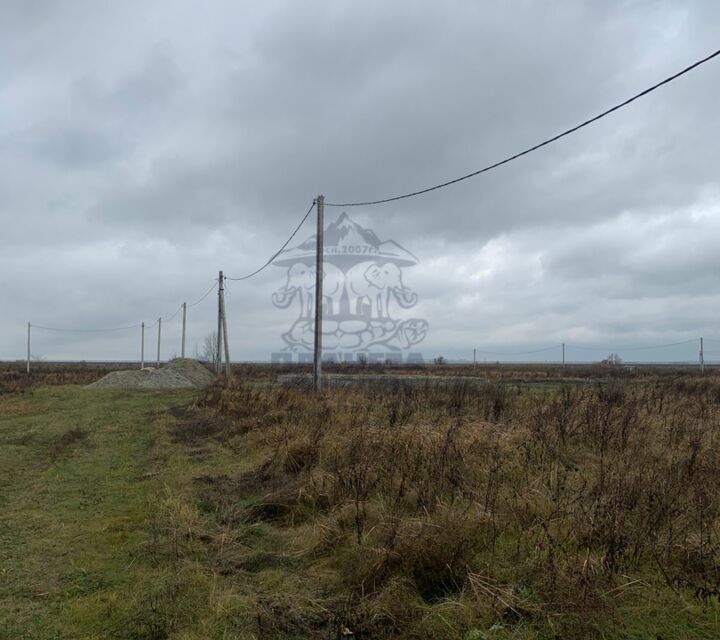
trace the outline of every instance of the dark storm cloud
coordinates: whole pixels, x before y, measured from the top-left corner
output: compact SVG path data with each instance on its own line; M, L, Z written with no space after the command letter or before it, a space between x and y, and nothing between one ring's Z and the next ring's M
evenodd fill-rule
M0 30L0 245L5 259L1 357L21 354L16 328L28 319L49 324L102 326L154 318L204 290L221 266L234 275L254 268L278 247L319 191L334 201L384 197L436 183L496 161L588 117L716 49L714 26L720 18L720 5L713 2L469 2L295 2L125 3L109 6L19 0L6 3ZM717 139L720 132L720 66L716 61L564 141L488 174L425 197L348 213L382 237L399 241L422 260L405 275L422 300L413 313L431 322L428 349L466 355L473 344L532 345L563 340L635 343L715 333L718 228ZM229 302L238 357L268 357L292 318L270 306L270 293L282 283L282 272L274 267L255 280L230 287ZM48 335L41 353L82 356L83 344ZM212 326L213 300L193 314L197 335ZM119 355L135 338L99 341L92 348ZM313 233L309 224L298 239Z

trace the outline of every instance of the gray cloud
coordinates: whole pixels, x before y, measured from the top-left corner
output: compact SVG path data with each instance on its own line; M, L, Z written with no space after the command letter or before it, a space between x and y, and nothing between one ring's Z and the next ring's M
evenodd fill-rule
M433 184L488 164L592 115L713 50L720 6L708 0L684 3L643 1L583 2L412 2L267 2L260 6L223 0L209 8L192 3L124 3L102 8L93 3L7 2L0 31L0 244L6 267L1 274L0 357L20 357L24 322L68 326L122 325L170 313L184 299L201 294L220 268L235 274L253 269L276 250L319 191L333 201L384 197ZM382 237L398 240L422 260L405 275L421 297L415 313L431 322L426 351L467 357L474 345L519 350L563 341L587 344L649 344L715 334L719 300L717 140L720 63L714 62L584 131L496 171L425 197L349 213ZM236 357L263 358L277 348L291 318L270 304L270 292L282 283L282 272L275 267L252 281L231 285L228 302ZM39 355L54 357L132 357L138 336L93 337L90 342L50 333L38 338ZM213 300L192 315L198 341L213 324Z

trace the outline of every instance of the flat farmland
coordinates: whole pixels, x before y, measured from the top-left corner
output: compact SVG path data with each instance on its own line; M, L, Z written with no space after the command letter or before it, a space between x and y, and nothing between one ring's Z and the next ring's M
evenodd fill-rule
M412 372L387 368L336 369L340 375L427 376L427 382L381 388L360 384L329 386L320 396L275 383L278 369L237 365L233 387L212 386L204 391L89 391L83 386L108 372L100 367L47 367L29 376L8 368L0 379L0 638L185 638L525 638L719 638L720 378L680 367L637 370L544 368L438 366Z

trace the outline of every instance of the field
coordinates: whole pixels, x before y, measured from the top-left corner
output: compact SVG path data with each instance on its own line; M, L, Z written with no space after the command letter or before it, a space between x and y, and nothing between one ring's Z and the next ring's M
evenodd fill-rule
M668 367L638 370L590 367L567 369L521 366L444 366L417 370L366 367L362 373L398 374L382 388L329 388L319 397L273 384L277 368L239 366L233 388L212 387L203 392L89 392L81 386L107 372L97 367L44 367L29 377L8 369L0 377L0 639L412 638L443 639L720 638L720 501L720 377ZM406 386L401 379L409 373L429 379ZM438 386L435 375L458 378ZM488 382L471 385L466 377L479 376ZM356 369L336 367L335 372L357 373Z

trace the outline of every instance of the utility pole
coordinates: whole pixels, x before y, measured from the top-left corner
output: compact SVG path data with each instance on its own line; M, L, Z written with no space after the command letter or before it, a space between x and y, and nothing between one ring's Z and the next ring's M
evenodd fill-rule
M222 306L223 284L223 272L221 269L219 272L218 284L219 282L218 291L218 318L215 360L215 370L219 375L221 368L221 353L223 337L222 334Z
M473 351L473 364L475 367L476 363L476 348L474 348Z
M562 372L564 375L565 371L565 361L566 363L565 356L565 343L562 343Z
M29 321L27 324L27 352L26 371L29 375L30 371L31 349L31 342L30 344L31 336L31 324Z
M699 355L700 363L701 373L703 376L705 372L704 357L704 344L703 337L700 337L700 350Z
M144 355L145 335L145 324L143 321L141 324L141 370L144 369Z
M322 318L323 284L324 222L324 195L319 195L316 200L317 212L316 257L316 279L315 302L314 347L313 386L315 392L319 393L322 388Z
M186 318L187 304L185 301L182 306L183 311L182 312L182 332L181 353L181 358L185 358L186 329Z
M161 350L161 335L162 319L161 316L158 320L158 327L157 350L157 368L161 367L160 366Z
M219 285L220 315L222 323L222 331L225 357L226 377L226 384L230 387L232 375L229 352L229 345L224 295L224 278L221 270L219 280ZM220 360L218 364L220 368Z

